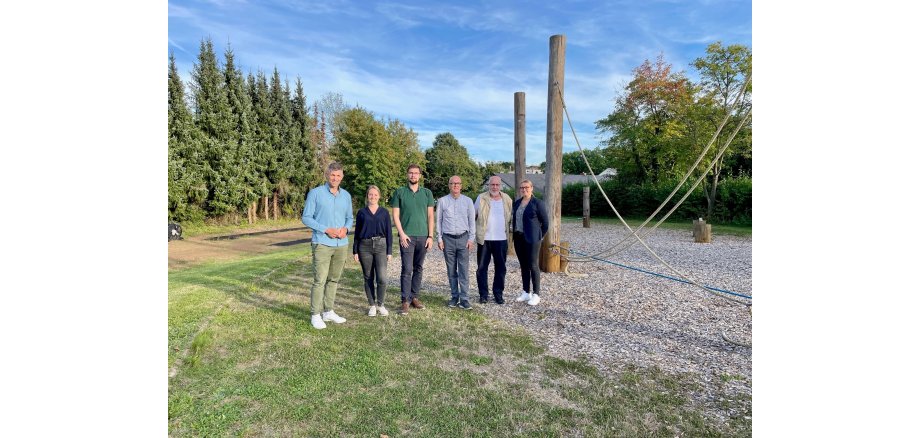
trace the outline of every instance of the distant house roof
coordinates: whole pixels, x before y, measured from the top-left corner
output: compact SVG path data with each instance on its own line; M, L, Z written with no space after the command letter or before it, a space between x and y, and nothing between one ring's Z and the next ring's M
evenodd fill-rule
M561 184L563 187L574 183L589 183L593 181L590 175L563 174ZM546 174L532 174L526 173L523 178L529 180L533 183L535 191L539 191L541 193L545 193L545 188ZM500 177L502 183L502 190L510 188L514 188L515 180L515 175L512 171L511 173L497 173L493 175ZM598 180L604 180L616 174L616 170L608 168L598 176ZM486 178L481 185L481 190L485 191L488 190L488 178Z

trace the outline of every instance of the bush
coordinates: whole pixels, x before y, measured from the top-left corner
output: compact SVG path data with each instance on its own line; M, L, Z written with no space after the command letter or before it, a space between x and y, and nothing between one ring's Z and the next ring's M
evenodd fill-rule
M670 193L680 180L667 180L656 183L633 184L621 182L616 178L600 183L619 214L625 217L648 217ZM752 179L746 176L723 179L719 185L716 203L710 222L740 224L749 225L752 221ZM701 185L679 207L668 219L687 220L705 216L708 204ZM562 190L562 215L582 216L582 194L585 183L566 185ZM592 188L590 195L591 213L592 217L615 217L614 213L594 184L589 184ZM683 197L689 185L685 184L671 199L657 215L656 219L664 215Z

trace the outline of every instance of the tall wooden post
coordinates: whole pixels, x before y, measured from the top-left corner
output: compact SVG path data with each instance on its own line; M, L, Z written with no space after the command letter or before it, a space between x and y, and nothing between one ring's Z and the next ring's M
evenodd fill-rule
M583 228L590 228L590 186L584 186L583 189Z
M561 272L559 255L549 250L551 244L559 245L561 241L561 192L563 117L563 111L560 92L564 92L564 72L566 35L552 35L550 39L547 118L546 155L546 169L544 195L549 221L549 226L541 248L542 258L546 261L544 272Z
M514 188L515 196L512 198L517 199L518 188L522 180L525 179L526 163L526 123L525 92L514 92L514 99L514 163L515 169Z

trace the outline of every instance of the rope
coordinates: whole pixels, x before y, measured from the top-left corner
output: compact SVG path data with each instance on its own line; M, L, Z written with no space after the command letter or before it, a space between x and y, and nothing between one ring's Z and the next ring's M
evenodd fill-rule
M643 270L643 269L617 263L612 261L594 257L592 257L594 260L614 265L620 267L652 275L687 284L694 284L690 282L651 271ZM706 285L705 288L711 290L748 299L752 299L752 297L747 295L742 294ZM585 254L572 250L568 251L580 254Z
M560 97L561 102L575 140L581 154L595 183L608 204L624 226L635 236L637 241L653 256L662 264L674 273L690 283L718 297L737 304L749 305L748 303L728 296L711 291L693 279L678 271L665 261L643 241L622 217L614 206L600 184L584 153L576 134L565 104L558 82L553 83ZM558 242L551 242L552 246L558 247ZM747 114L751 113L749 108Z
M738 303L746 305L749 311L751 310L751 304L728 296L717 294L716 292L709 290L706 286L702 285L679 272L667 263L648 246L637 233L638 229L634 231L622 217L613 205L609 198L601 186L586 157L575 132L572 122L567 110L562 92L557 81L553 83L559 95L564 111L574 138L584 161L596 185L609 205L623 225L635 236L637 241L643 245L646 249L651 254L660 262L673 272L681 277L689 283L701 288L708 292L733 303ZM738 127L729 140L722 148L717 156L713 161L714 164L717 159L724 151L733 139L743 124L743 122L750 114L752 108L748 108ZM721 334L722 339L732 344L750 348L751 344L730 339L723 330ZM748 75L745 82L745 86L740 89L742 93L750 79L750 75ZM557 243L551 242L551 248L559 247ZM701 179L698 179L697 184L708 171L702 173ZM678 205L685 200L687 195L678 203ZM676 205L668 215L670 215L677 207ZM664 219L655 225L656 228ZM722 125L720 125L720 131L724 124L724 120ZM688 193L688 195L692 192L692 188ZM649 221L647 219L643 226ZM737 103L737 99L734 103ZM707 145L707 151L709 146ZM728 117L729 112L726 117ZM658 210L656 210L656 215Z
M628 249L634 245L636 241L631 241L627 246L617 249L620 244L633 236L641 237L645 237L653 231L677 210L682 203L686 200L699 185L705 177L708 172L713 168L718 159L722 156L738 133L743 125L743 123L739 123L735 130L719 150L706 170L700 174L692 186L674 206L651 228L647 230L639 236L638 232L657 212L653 213L636 231L625 237L618 244L594 254L593 256L611 257L619 253ZM748 118L752 108L748 108L741 120L742 122ZM568 260L576 262L591 261L587 257L573 260Z
M631 241L626 247L616 250L619 246L634 236L649 223L673 197L684 184L705 156L732 115L732 111L727 111L726 115L713 135L694 163L668 196L659 206L634 232L624 237L613 246L593 254L593 256L611 257L633 246L636 241ZM713 168L715 164L734 139L743 124L739 123L738 127L725 144L716 155L708 167L701 174L695 183L668 213L664 216L650 229L639 237L646 236L653 231L671 215L687 198L698 186L707 173ZM743 96L746 88L751 79L749 75L729 108L735 107ZM570 118L569 123L574 137L575 133ZM742 119L743 123L750 111L750 107ZM578 259L573 261L588 261L591 259ZM563 107L566 111L567 119L568 113L563 100ZM589 167L589 166L582 150L582 155Z

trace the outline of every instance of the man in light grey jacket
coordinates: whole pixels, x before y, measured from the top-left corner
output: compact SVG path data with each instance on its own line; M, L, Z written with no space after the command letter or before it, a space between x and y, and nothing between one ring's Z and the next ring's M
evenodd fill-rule
M501 179L497 176L493 176L488 180L489 191L478 195L474 205L476 213L477 267L476 276L479 295L479 302L483 304L488 302L488 271L490 259L495 261L495 272L492 287L493 296L496 304L504 304L503 292L505 283L506 263L511 232L511 216L512 200L508 195L501 191Z

